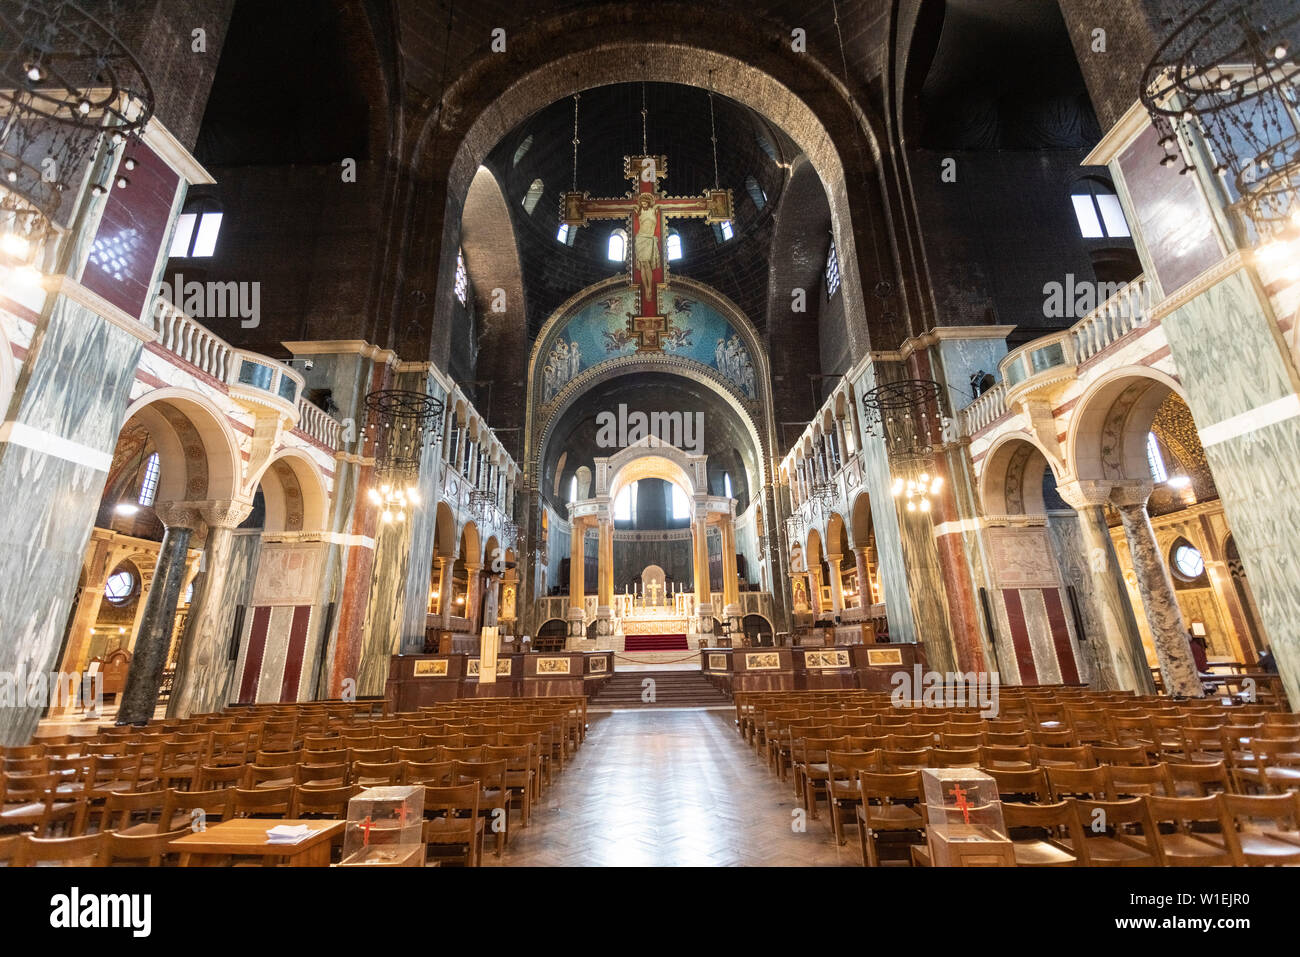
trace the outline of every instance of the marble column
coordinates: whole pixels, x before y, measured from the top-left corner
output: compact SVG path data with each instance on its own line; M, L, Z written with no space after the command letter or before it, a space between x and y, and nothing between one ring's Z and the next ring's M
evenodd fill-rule
M1153 694L1154 686L1134 614L1106 521L1103 506L1109 500L1112 488L1108 483L1081 481L1058 484L1058 495L1076 511L1078 524L1086 551L1086 566L1091 572L1089 595L1079 595L1080 600L1091 600L1096 618L1103 630L1103 634L1082 636L1081 646L1092 661L1094 673L1098 675L1098 690L1126 690Z
M466 573L466 590L464 610L464 617L469 621L469 629L471 633L476 633L481 624L479 611L482 595L482 563L474 562L465 562L464 566Z
M964 483L968 477L962 461L953 469L953 461L958 455L965 456L964 449L937 456L931 473L943 480L934 498L931 515L942 586L947 597L949 623L958 670L966 673L987 671L983 633L979 617L973 570L966 552L962 529L964 520L972 520L976 517L966 496L958 498L958 479Z
M822 572L821 563L817 562L809 568L810 605L815 615L820 617L824 611L821 591L822 583Z
M180 718L218 711L228 703L235 662L231 662L227 653L232 628L242 589L260 542L245 534L244 548L236 552L235 530L251 512L252 502L226 501L205 503L202 514L208 533L202 558L202 572L197 580L180 646L172 693L168 701L167 718Z
M866 610L873 604L871 581L868 569L868 549L865 545L854 548L858 580L859 606L865 614Z
M437 560L439 568L438 603L438 627L442 630L450 630L450 621L452 605L454 600L454 584L452 576L452 559L444 556L438 556Z
M602 507L598 520L598 570L597 593L597 634L602 635L612 634L613 577L613 525L607 508Z
M708 561L707 534L707 515L698 511L692 527L693 565L695 584L695 629L698 634L711 634L713 612Z
M840 616L844 608L843 589L841 566L842 555L838 554L828 554L831 600L831 610L834 616Z
M117 725L144 724L153 718L174 627L177 603L185 574L190 539L202 528L202 521L196 509L187 503L162 503L155 509L165 528L153 577L117 714Z
M724 603L729 606L739 604L738 569L734 521L734 517L729 516L724 519L721 527L723 580L723 593Z
M569 634L571 638L582 639L586 638L585 617L585 526L582 519L574 517L571 521L569 592Z
M1130 552L1140 594L1150 629L1167 694L1201 698L1205 694L1191 654L1190 644L1171 576L1160 552L1146 507L1150 488L1138 492L1117 490L1113 497L1120 515Z

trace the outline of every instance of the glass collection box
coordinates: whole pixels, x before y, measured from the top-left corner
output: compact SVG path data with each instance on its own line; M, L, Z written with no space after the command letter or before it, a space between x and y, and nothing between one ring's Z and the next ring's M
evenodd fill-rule
M349 801L341 865L423 866L425 855L423 832L424 788L420 786L386 786L366 789Z
M972 768L921 769L927 817L927 839L933 866L1015 866L1014 851L1005 826L996 781L986 773Z

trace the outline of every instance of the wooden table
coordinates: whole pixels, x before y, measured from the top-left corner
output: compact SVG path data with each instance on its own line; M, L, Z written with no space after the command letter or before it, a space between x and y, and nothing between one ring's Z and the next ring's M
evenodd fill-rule
M275 858L283 858L288 866L303 867L329 867L331 841L345 826L344 820L288 820L239 818L217 823L202 831L191 833L170 843L168 849L180 855L180 866L191 866L192 859L197 858L196 865L202 865L205 858L232 856L259 856L267 859L265 864L273 864ZM267 830L279 825L294 826L302 824L314 829L297 844L271 844L267 838Z

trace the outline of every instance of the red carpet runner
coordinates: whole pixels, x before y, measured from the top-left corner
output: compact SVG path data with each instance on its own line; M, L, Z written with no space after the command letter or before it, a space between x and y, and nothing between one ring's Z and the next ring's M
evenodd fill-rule
M682 634L673 634L671 635L628 635L625 639L625 651L688 651L689 647L686 635Z

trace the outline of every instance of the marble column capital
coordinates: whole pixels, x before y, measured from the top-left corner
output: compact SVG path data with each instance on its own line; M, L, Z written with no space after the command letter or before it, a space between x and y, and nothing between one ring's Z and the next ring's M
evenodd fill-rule
M206 525L201 507L203 503L180 501L156 503L154 510L156 515L166 528L186 528L196 533L200 533L204 530Z
M1149 481L1124 481L1115 483L1110 499L1112 503L1118 507L1146 505L1154 489L1153 483Z
M1110 500L1114 485L1112 481L1089 479L1078 479L1068 482L1057 483L1057 492L1065 503L1077 511L1093 508L1107 504Z
M251 514L253 504L251 500L231 499L233 500L209 500L198 504L201 508L201 513L206 524L211 528L235 529Z

